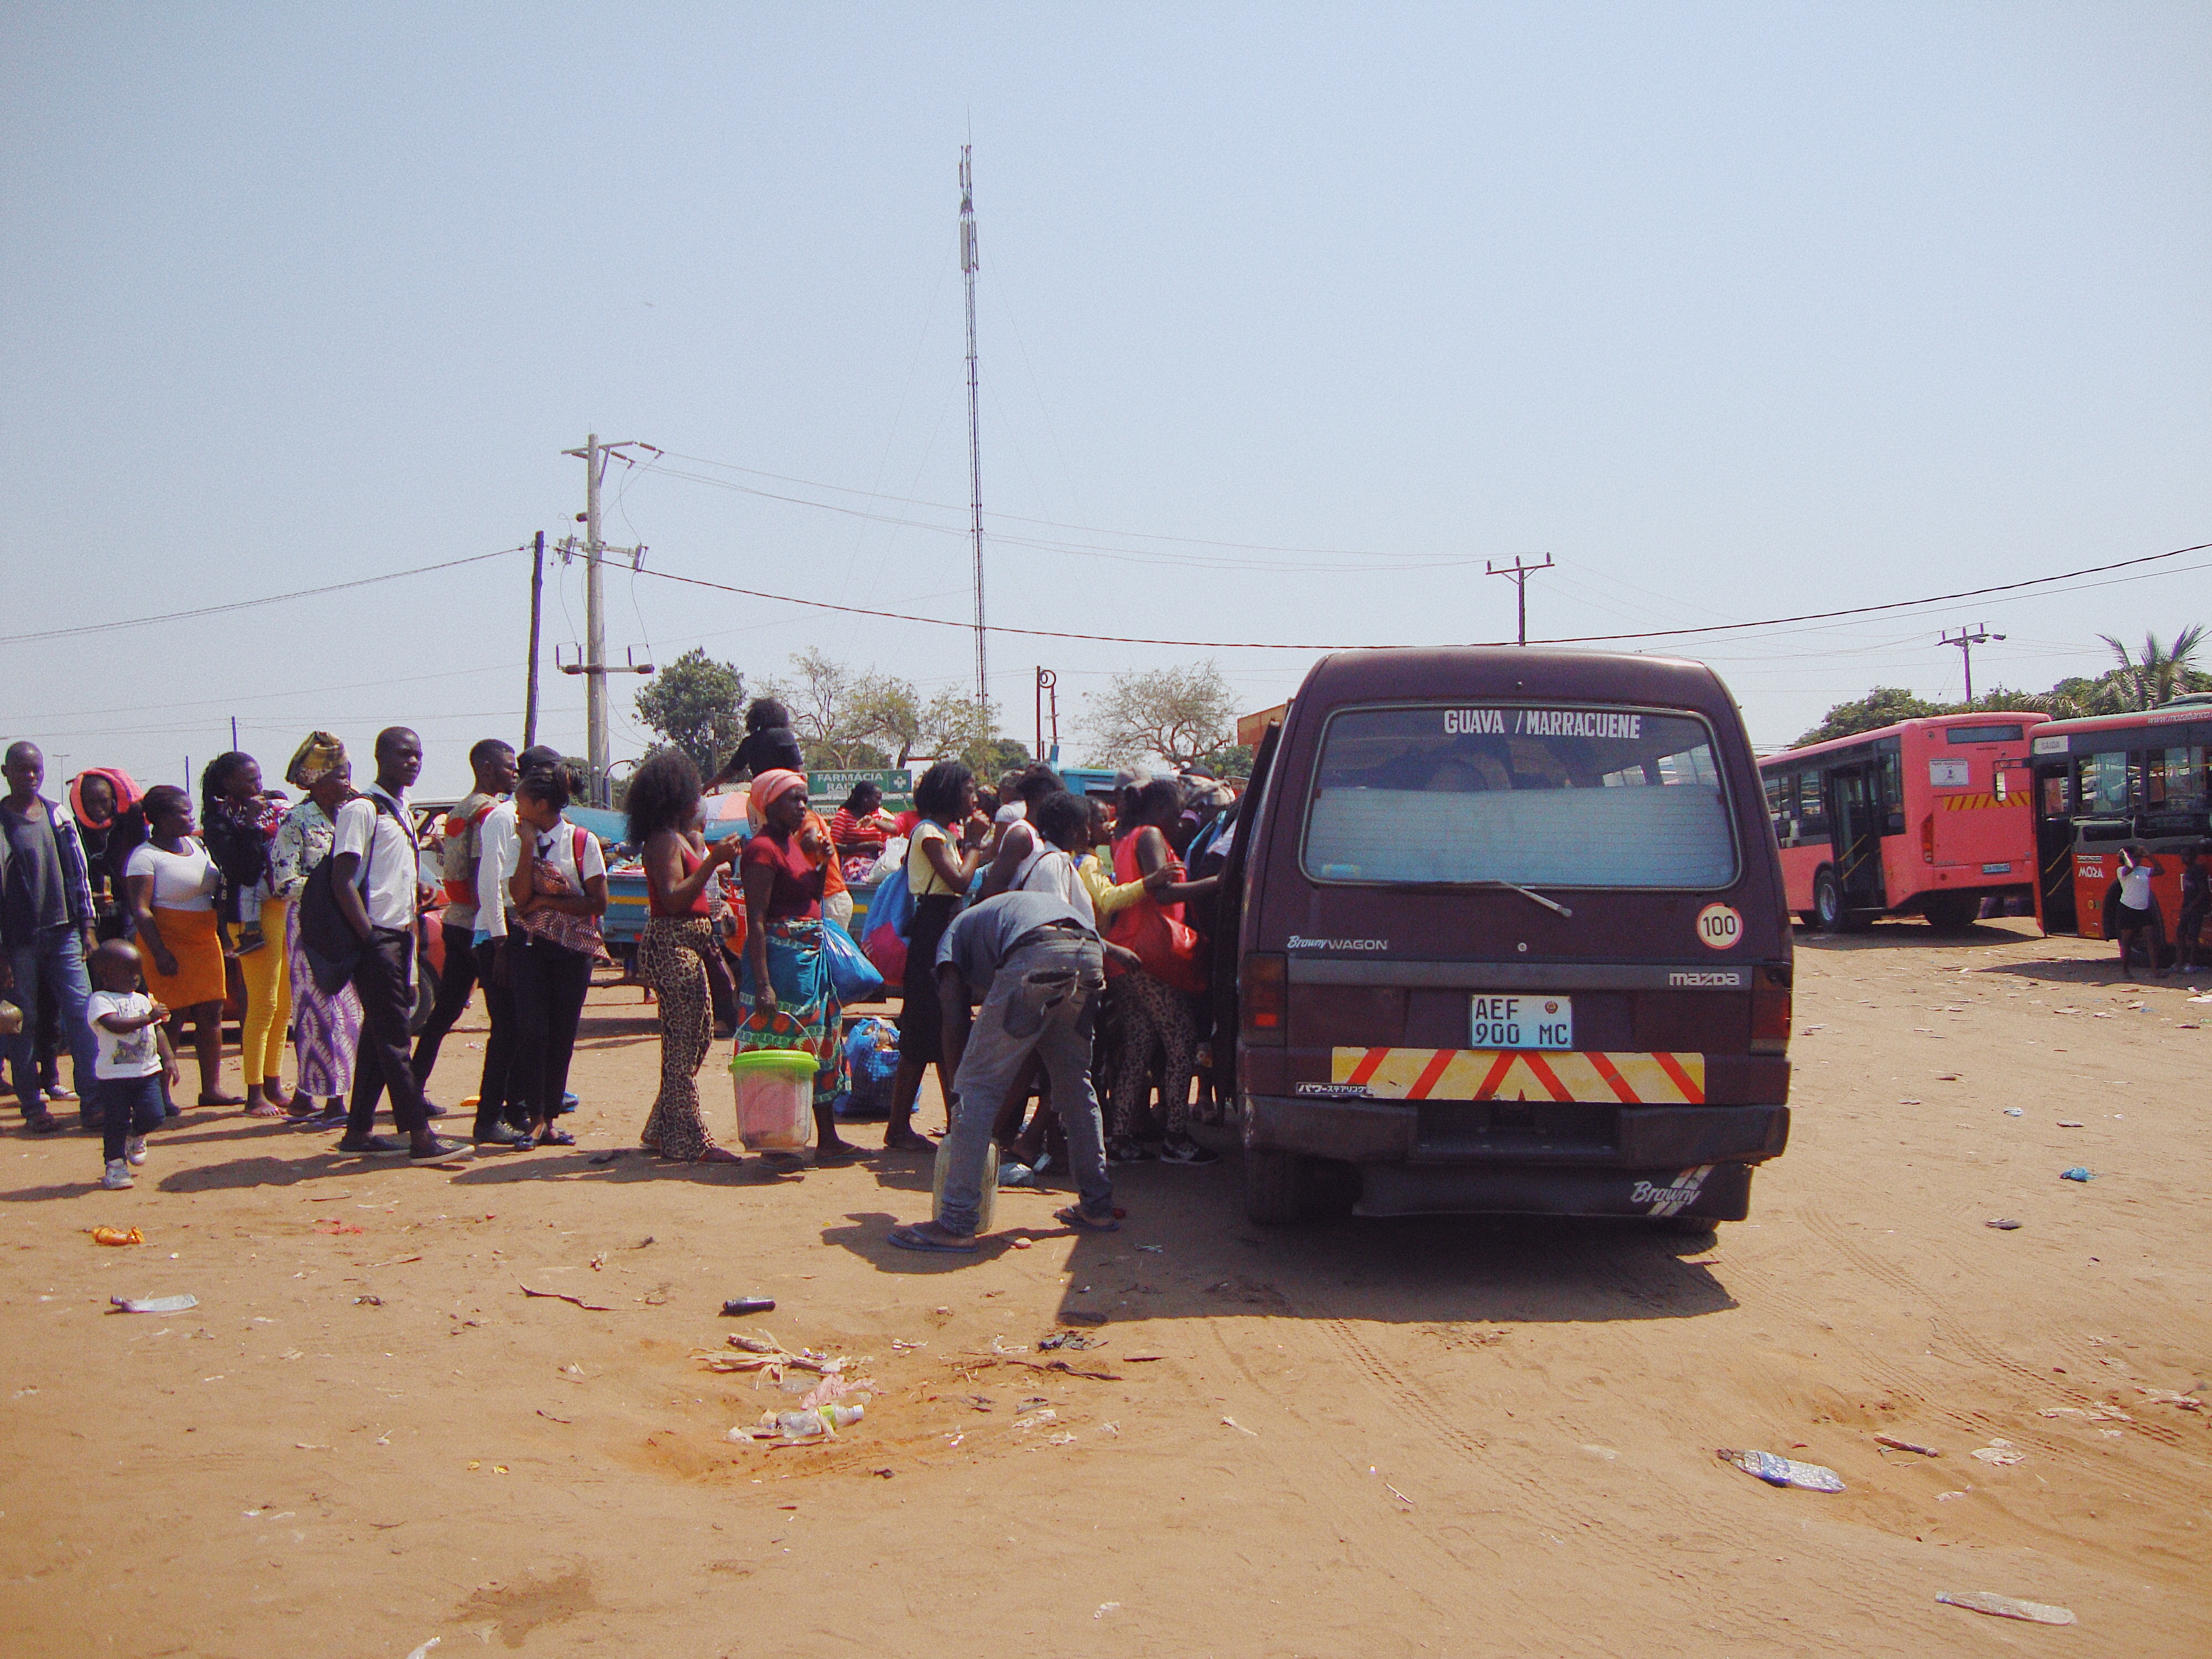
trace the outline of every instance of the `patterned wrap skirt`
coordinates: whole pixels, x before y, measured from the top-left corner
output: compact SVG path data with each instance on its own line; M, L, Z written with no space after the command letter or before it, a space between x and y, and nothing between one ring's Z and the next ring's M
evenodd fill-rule
M350 1094L363 1013L356 994L349 983L333 994L321 992L300 942L296 903L286 906L285 943L290 966L295 1046L300 1092L318 1100L343 1097Z
M828 1106L847 1086L840 1005L822 945L823 922L816 918L767 922L766 957L776 1006L771 1014L757 1008L750 952L743 961L735 1052L769 1048L802 1049L815 1056L819 1067L814 1079L813 1103L817 1109Z

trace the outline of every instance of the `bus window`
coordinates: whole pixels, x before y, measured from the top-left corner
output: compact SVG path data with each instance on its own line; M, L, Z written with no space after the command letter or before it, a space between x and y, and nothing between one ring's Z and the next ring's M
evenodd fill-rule
M1764 775L1763 781L1769 814L1778 842L1786 842L1791 838L1788 823L1788 807L1794 785L1794 778L1789 775L1769 773Z
M2070 817L2072 812L2071 779L2063 773L2046 776L2044 780L2042 813L2045 817L2063 818Z
M2148 799L2151 807L2177 811L2203 811L2207 804L2206 751L2203 746L2185 746L2150 751L2146 778Z
M1881 804L1886 813L1887 833L1901 833L1904 829L1904 793L1901 778L1901 757L1895 747L1886 745L1881 757L1879 789Z
M1823 794L1823 775L1817 770L1798 775L1798 797L1796 812L1798 839L1826 838L1829 833L1827 813Z
M1952 744L2018 742L2023 738L2024 727L2019 724L1950 727L1946 730L1947 741Z
M2125 751L2106 751L2080 757L2076 763L2076 796L2083 814L2103 816L2124 816L2130 811L2130 755Z

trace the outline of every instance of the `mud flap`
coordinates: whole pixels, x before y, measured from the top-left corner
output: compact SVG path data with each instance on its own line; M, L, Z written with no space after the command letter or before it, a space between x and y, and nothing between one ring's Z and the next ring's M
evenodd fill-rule
M1547 1167L1491 1168L1373 1164L1360 1166L1361 1195L1353 1213L1371 1217L1421 1214L1507 1213L1662 1218L1684 1215L1717 1221L1741 1220L1747 1215L1752 1165L1729 1163L1650 1171Z

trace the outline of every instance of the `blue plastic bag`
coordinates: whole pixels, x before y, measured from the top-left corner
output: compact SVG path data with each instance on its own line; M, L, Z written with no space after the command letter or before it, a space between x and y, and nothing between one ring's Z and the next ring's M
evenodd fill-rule
M840 1002L845 1004L871 1000L882 994L886 980L842 926L825 921L822 927L823 950L828 960L830 976Z

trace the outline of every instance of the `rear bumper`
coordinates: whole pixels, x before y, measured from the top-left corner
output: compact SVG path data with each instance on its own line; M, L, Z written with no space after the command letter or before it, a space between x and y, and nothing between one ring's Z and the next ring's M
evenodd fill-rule
M1784 1105L1617 1107L1592 1120L1587 1107L1522 1122L1503 1118L1473 1103L1434 1105L1247 1096L1239 1102L1243 1140L1248 1150L1291 1152L1353 1164L1362 1178L1358 1214L1377 1216L1431 1213L1507 1213L1741 1219L1747 1212L1752 1166L1785 1150L1790 1111Z
M1592 1127L1586 1119L1570 1132L1551 1133L1541 1116L1528 1124L1501 1127L1479 1106L1429 1108L1407 1103L1247 1096L1239 1102L1243 1140L1248 1149L1290 1152L1359 1164L1403 1164L1436 1170L1536 1169L1645 1170L1728 1163L1754 1164L1782 1154L1787 1144L1790 1111L1786 1105L1663 1105L1611 1108Z

